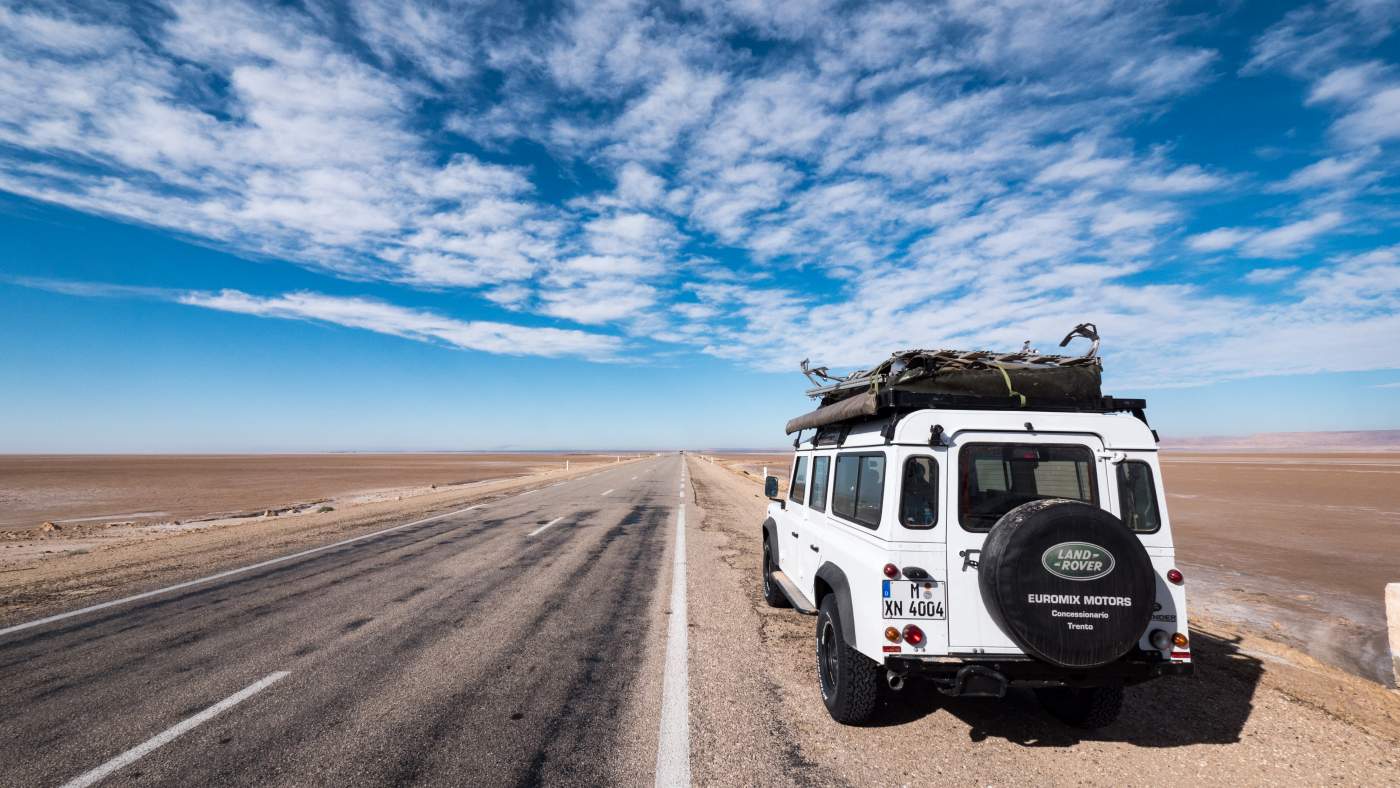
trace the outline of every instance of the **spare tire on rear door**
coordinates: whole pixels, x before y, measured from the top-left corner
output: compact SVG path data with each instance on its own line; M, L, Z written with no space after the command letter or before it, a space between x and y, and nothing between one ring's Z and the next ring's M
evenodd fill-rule
M1091 668L1113 662L1133 648L1150 623L1156 585L1150 559L1138 538L1115 516L1095 506L1071 500L1047 499L1029 502L1007 512L990 531L978 558L980 591L986 607L1008 636L1030 655L1063 668Z

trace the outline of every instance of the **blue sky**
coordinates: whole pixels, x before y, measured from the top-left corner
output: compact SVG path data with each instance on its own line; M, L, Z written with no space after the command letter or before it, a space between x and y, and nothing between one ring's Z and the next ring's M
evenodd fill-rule
M908 347L1050 348L1075 323L1094 320L1105 335L1106 391L1149 399L1152 420L1166 436L1400 427L1400 4L1371 0L1314 3L970 2L866 5L825 1L535 4L366 2L352 3L0 4L0 452L783 446L782 423L807 407L799 359L848 370Z

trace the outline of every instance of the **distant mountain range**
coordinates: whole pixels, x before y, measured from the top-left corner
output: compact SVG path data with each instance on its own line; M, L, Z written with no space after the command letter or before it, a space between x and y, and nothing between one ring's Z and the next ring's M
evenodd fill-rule
M1260 433L1243 436L1216 436L1164 438L1161 445L1164 450L1246 450L1273 451L1400 451L1400 430L1371 430L1363 431L1278 432Z

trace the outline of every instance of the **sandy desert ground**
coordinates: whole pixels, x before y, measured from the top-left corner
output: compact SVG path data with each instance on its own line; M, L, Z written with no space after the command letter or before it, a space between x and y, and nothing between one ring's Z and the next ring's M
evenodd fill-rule
M347 495L412 488L456 485L562 467L568 458L576 463L612 460L612 455L517 453L324 453L249 455L0 455L0 530L28 529L47 521L63 524L127 522L150 523L283 508Z
M1161 459L1180 564L1187 575L1192 611L1242 623L1259 635L1297 648L1317 658L1376 681L1394 683L1384 625L1383 589L1387 582L1400 582L1400 452L1327 453L1163 451ZM786 473L790 455L775 453L732 453L715 456L722 462L757 479L765 466L781 479Z

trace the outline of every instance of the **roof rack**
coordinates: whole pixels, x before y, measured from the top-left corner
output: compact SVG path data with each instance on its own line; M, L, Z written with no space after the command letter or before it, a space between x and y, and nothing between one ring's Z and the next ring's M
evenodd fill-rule
M817 430L811 440L814 445L842 445L854 426L862 422L887 421L881 431L888 440L892 439L894 428L906 414L926 409L949 410L1021 411L1075 413L1129 413L1151 429L1145 413L1146 399L1103 396L1094 401L1071 404L1056 402L1038 404L1030 400L1023 405L1017 397L994 398L892 390L886 389L873 395L875 406L872 412L812 427L804 426L796 430L789 428L789 433L812 429ZM801 442L800 436L794 440L794 448ZM1157 440L1157 434L1154 428L1151 435Z
M1122 398L1110 396L1103 396L1094 401L1074 403L1056 402L1037 403L1033 400L1027 400L1024 405L1018 397L986 397L903 391L895 389L885 389L875 394L878 411L875 417L926 409L987 410L1018 410L1048 412L1076 412L1099 413L1129 412L1145 421L1146 400L1139 398Z

